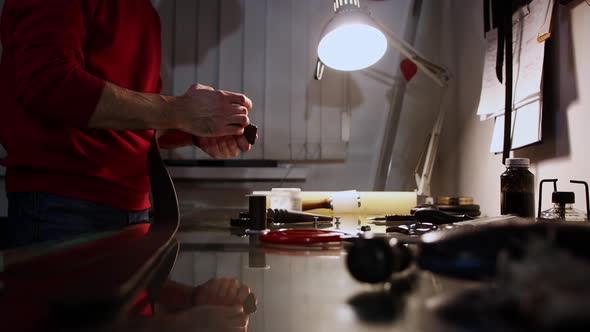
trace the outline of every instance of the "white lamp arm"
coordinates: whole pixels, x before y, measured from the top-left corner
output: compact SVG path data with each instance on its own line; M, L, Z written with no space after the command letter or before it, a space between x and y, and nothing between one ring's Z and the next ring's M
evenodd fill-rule
M408 43L394 34L391 30L379 21L369 14L371 19L385 34L390 44L404 56L414 62L418 68L422 70L426 75L436 82L439 86L444 87L446 86L450 78L449 72L444 68L429 61Z

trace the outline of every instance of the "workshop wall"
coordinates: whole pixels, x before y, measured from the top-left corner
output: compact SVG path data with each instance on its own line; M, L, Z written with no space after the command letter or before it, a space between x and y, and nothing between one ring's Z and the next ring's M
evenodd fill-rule
M232 192L244 203L243 192L280 186L294 186L309 190L372 190L383 136L388 127L386 120L399 59L398 53L391 48L378 64L367 70L345 74L327 70L321 82L313 81L312 75L316 57L315 49L322 28L332 15L332 1L256 0L241 1L237 0L209 1L159 0L153 2L162 15L164 55L163 77L166 92L180 94L194 80L217 87L243 91L254 100L253 121L261 126L261 141L244 158L292 159L294 168L305 167L307 175L305 181L293 183L271 182L218 182L196 176L193 182L176 181L181 200L200 202L202 198L214 197L218 188L224 202ZM424 75L419 74L408 84L404 110L394 149L390 180L387 185L388 190L414 190L413 171L427 140L440 100L441 90ZM363 1L375 16L402 37L413 1ZM425 1L422 20L433 21L419 27L418 35L440 36L444 32L436 27L440 18L432 1ZM418 44L420 50L436 61L443 42ZM194 148L173 151L169 158L208 158ZM286 179L290 171L288 167L284 169ZM191 173L200 174L198 167ZM235 168L236 173L246 171ZM242 20L237 26L235 20Z
M548 41L545 58L543 97L544 106L543 117L543 143L513 152L513 156L531 158L531 170L536 176L537 183L544 178L559 178L558 186L562 190L575 191L578 208L584 210L584 193L581 187L569 184L570 179L590 181L590 156L588 148L590 115L590 64L588 57L590 50L588 39L590 35L590 7L585 1L573 1L569 6L560 6L553 36ZM482 6L482 1L457 0L442 11L446 17L459 17L443 27L453 35L451 48L456 52L453 58L456 89L455 104L449 110L447 121L458 125L452 130L444 130L443 139L445 143L439 152L440 165L435 172L437 192L458 194L474 196L482 207L482 212L497 216L500 212L500 175L504 170L500 155L492 155L489 150L493 127L493 121L480 122L476 114L481 86L481 73L484 52ZM550 206L550 190L546 191L542 208ZM448 183L447 179L453 179L453 183Z

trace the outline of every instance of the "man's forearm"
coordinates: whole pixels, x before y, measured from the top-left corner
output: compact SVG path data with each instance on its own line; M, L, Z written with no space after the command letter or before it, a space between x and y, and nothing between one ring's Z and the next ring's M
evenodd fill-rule
M173 129L178 127L173 105L175 97L165 96L157 94L142 93L129 90L108 82L105 86L96 108L88 124L91 128L140 130L147 129Z

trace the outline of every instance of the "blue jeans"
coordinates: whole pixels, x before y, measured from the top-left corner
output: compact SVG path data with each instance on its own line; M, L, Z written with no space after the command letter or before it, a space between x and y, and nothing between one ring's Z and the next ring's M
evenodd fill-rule
M29 245L42 242L68 239L89 233L120 229L135 223L149 222L149 210L132 211L119 209L106 205L84 200L46 193L29 192L25 193L7 193L8 203L8 218L4 243L0 247L11 248Z

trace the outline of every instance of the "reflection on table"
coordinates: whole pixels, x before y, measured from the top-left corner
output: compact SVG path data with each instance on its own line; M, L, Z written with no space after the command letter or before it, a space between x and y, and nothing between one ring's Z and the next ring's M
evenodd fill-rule
M444 290L454 289L463 283L417 271L414 267L399 277L407 286L404 290L395 283L378 286L364 285L353 279L346 269L344 262L345 252L343 243L315 246L273 245L261 244L255 235L250 236L241 234L228 226L231 216L236 215L235 211L195 211L185 215L181 223L183 226L177 236L181 244L180 255L171 276L174 280L195 285L202 283L213 277L235 277L251 287L258 300L258 310L250 319L250 330L255 331L393 331L441 330L440 322L424 308L425 299ZM340 224L327 228L357 235L362 226L371 226L371 232L384 234L386 226L373 226L364 216L352 215L341 215Z

